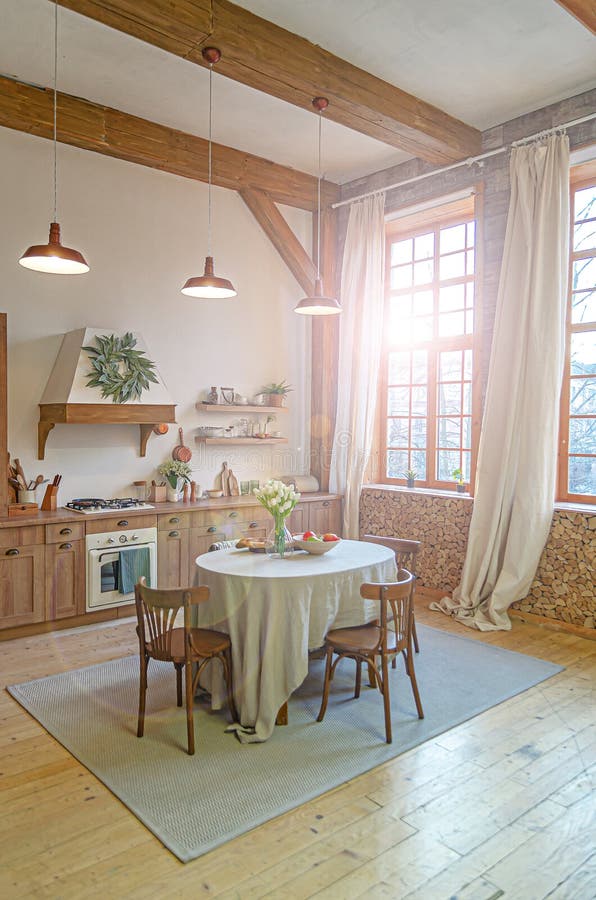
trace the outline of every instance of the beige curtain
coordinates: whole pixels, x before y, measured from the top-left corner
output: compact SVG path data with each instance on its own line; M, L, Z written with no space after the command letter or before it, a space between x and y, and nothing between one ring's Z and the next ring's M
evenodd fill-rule
M567 287L569 212L569 151L567 135L553 135L543 142L513 149L510 162L511 192L487 390L476 477L475 500L461 582L452 597L431 605L480 630L511 629L507 607L527 594L549 532L553 512L556 472L559 402L564 360L565 302Z
M375 413L382 338L384 295L384 194L379 194L351 204L344 251L341 282L341 312L338 390L338 407L330 470L330 490L344 495L343 533L345 537L357 538L359 534L359 499L364 473L371 451Z

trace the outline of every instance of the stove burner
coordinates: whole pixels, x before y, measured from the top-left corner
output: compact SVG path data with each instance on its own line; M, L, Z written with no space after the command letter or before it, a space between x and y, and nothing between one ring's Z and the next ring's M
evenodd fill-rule
M116 498L108 500L96 498L83 498L76 499L66 504L66 507L80 512L100 510L111 510L109 509L119 510L131 508L143 507L147 505L145 502L131 498Z

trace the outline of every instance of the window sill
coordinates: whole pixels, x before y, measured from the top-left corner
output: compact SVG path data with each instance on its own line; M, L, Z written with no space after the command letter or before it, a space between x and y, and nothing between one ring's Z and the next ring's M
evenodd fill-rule
M401 492L411 494L422 494L428 496L437 496L445 498L460 498L470 500L474 500L469 492L461 492L436 488L428 488L422 487L408 488L404 485L398 485L379 483L367 483L362 485L362 489L379 490L391 492Z
M590 503L582 503L574 501L572 502L560 502L556 501L554 505L554 510L572 511L592 514L592 515L596 514L596 504Z

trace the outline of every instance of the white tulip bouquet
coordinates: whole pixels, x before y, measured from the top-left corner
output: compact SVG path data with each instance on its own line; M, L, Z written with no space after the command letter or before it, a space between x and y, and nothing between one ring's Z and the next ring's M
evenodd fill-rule
M254 490L254 494L259 503L273 516L275 524L274 528L273 551L283 557L286 549L286 534L285 521L292 511L300 498L300 493L296 492L293 487L285 484L279 480L271 479L263 487Z

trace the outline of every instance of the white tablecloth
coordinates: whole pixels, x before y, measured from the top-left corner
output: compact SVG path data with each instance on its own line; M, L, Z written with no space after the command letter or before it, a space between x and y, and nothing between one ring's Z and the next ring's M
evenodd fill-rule
M378 604L361 599L359 592L362 582L393 582L397 576L393 551L377 544L345 540L327 554L316 556L299 552L280 560L245 550L225 550L207 553L197 557L197 583L210 587L210 600L198 607L198 624L228 632L231 638L234 673L234 695L243 730L237 735L244 742L264 741L272 734L278 710L308 674L308 651L321 647L329 628L363 624L378 616ZM225 698L219 666L215 663L208 667L213 708L220 708Z

